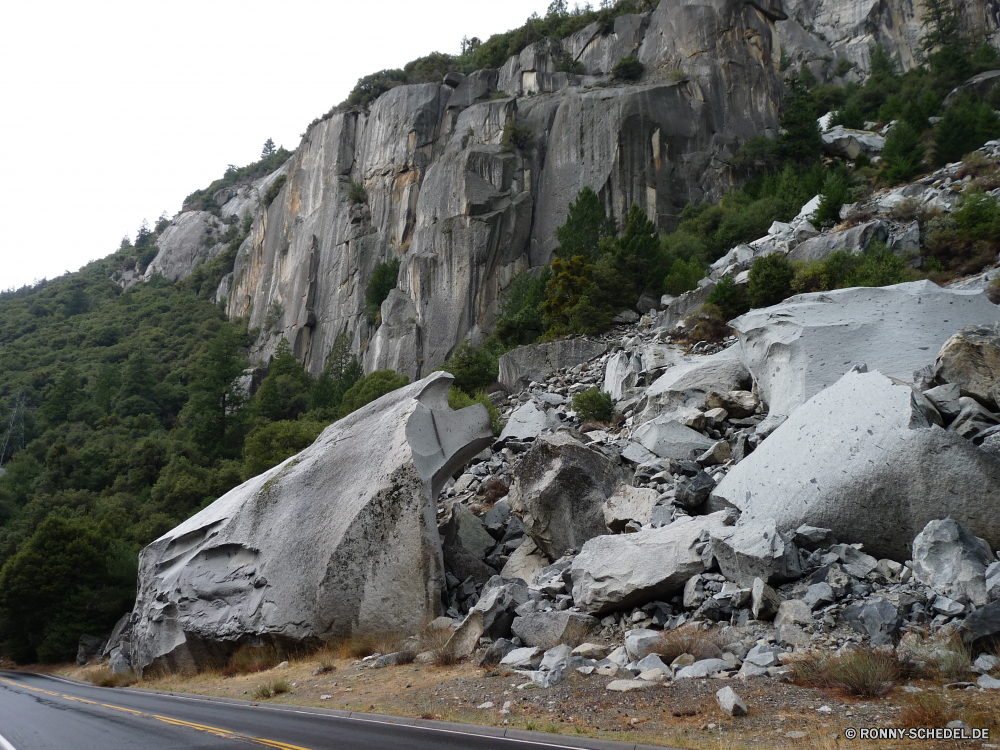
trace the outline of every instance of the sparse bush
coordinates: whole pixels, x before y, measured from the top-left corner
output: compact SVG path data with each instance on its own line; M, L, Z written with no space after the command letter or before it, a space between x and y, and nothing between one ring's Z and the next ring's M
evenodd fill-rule
M749 272L747 296L752 307L757 308L768 307L781 302L792 293L792 283L794 272L791 265L786 256L775 253L755 259Z
M840 222L840 212L843 205L853 201L857 180L845 165L839 164L828 175L824 181L820 204L813 216L813 222L820 226L832 226Z
M533 132L529 126L517 124L514 119L508 119L505 124L502 132L501 147L503 151L512 151L516 149L522 149L529 143L533 136Z
M714 288L706 298L706 305L717 307L718 311L724 322L735 318L749 310L750 306L747 300L746 289L742 286L736 284L732 277L725 276L719 280Z
M379 263L374 270L366 288L366 299L365 314L369 325L377 325L381 323L380 314L380 307L392 290L397 287L400 264L399 258L395 258L388 262Z
M906 696L901 706L901 711L898 717L900 725L914 727L944 727L951 721L955 719L955 713L942 694L934 692L923 692Z
M623 81L634 82L640 79L644 70L644 65L634 54L621 58L618 63L614 65L611 71L611 75L615 78Z
M729 335L730 329L727 324L727 319L718 305L706 303L684 320L685 329L681 339L689 343L708 342L721 342Z
M894 653L858 647L839 656L828 656L824 654L812 654L791 664L794 683L804 686L843 690L849 694L863 698L876 698L886 695L902 675L901 665Z
M269 699L277 695L289 692L290 688L287 682L283 679L261 684L256 687L251 695L252 700L264 700Z
M277 300L273 300L269 306L263 322L263 327L265 331L272 331L280 321L284 311L282 303Z
M677 296L697 288L699 282L705 275L704 269L695 257L687 261L679 258L673 262L663 284L664 290L667 294Z
M730 643L718 630L707 630L694 625L685 625L673 630L663 631L655 647L655 651L668 666L674 659L683 654L689 654L697 660L721 657L723 648Z
M504 482L498 479L494 478L484 483L481 488L479 497L480 501L483 505L492 507L495 503L507 495L509 491L509 486Z
M368 195L363 183L352 181L349 186L347 198L349 202L353 204L362 204L368 201Z
M614 402L610 394L602 392L595 387L576 394L573 398L573 409L582 420L607 423L612 420L614 413Z
M793 263L794 274L791 284L793 291L798 294L830 290L830 282L825 265L822 260L812 260Z
M979 148L986 142L1000 136L1000 118L990 105L983 100L970 97L964 97L947 109L936 130L933 158L935 165L939 167L947 163L958 161L962 156Z
M275 179L268 188L263 198L264 207L269 207L276 198L287 181L287 175L281 175Z
M274 668L282 659L277 650L271 645L260 647L255 647L248 645L243 645L231 656L227 665L223 670L223 676L230 677L241 674L249 674L268 670Z

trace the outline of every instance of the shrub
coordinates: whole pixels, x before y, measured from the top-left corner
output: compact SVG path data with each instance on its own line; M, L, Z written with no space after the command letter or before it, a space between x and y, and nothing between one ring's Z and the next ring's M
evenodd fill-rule
M545 298L545 287L551 275L550 267L545 267L537 279L526 269L521 271L512 278L501 301L493 335L506 347L533 343L539 339L545 330L540 305Z
M405 375L400 375L391 370L386 369L373 372L357 381L344 395L339 412L339 417L342 418L380 397L409 383L409 377Z
M729 335L730 330L727 324L727 320L718 304L706 303L685 319L685 329L681 339L690 343L706 342L721 342Z
M349 202L353 204L362 204L368 201L368 195L363 183L352 181L349 186L347 198Z
M786 256L776 253L756 258L750 268L747 291L747 296L752 307L756 308L767 307L779 303L791 295L794 272Z
M824 263L820 260L802 261L793 264L794 275L791 283L792 289L796 294L824 291L830 290L830 280Z
M268 188L263 198L264 207L269 207L276 198L287 181L287 175L281 175L275 179Z
M644 69L643 63L634 55L630 55L622 58L612 69L611 72L612 77L619 80L631 82L638 81L642 76Z
M397 286L400 263L399 258L395 258L390 261L381 263L376 266L366 288L366 301L365 312L367 321L371 325L376 325L380 323L380 307L391 291Z
M277 300L273 300L269 306L263 322L263 327L265 331L271 331L276 327L284 312L282 303Z
M813 222L823 226L831 226L837 224L840 220L840 212L843 205L853 200L856 180L849 169L844 164L839 164L825 179L823 186L821 202L813 217Z
M108 667L103 667L91 673L86 678L95 685L102 687L118 688L123 687L128 687L136 684L140 681L140 677L134 672L130 670L120 673L112 673Z
M839 657L817 654L811 654L804 659L792 663L793 682L808 687L819 687L842 690L847 693L862 698L874 698L886 695L902 675L902 669L895 654L866 648L860 648L846 652Z
M492 431L495 436L499 436L503 428L503 422L498 409L485 392L477 392L474 397L469 395L454 385L449 390L448 404L452 410L460 410L477 403L482 404L486 409L490 417Z
M514 119L508 119L504 125L501 142L501 147L503 151L511 151L524 148L530 141L533 136L533 132L529 126L525 125L518 125Z
M602 392L595 387L574 395L572 403L574 410L583 421L593 421L607 423L612 420L614 413L614 402L610 394Z
M954 712L941 694L929 692L920 693L907 695L901 706L901 711L897 718L901 725L913 727L943 727L956 718Z
M739 316L748 311L750 307L747 301L745 288L736 284L732 277L726 276L720 279L706 298L706 304L717 308L718 314L722 317L724 322ZM715 310L710 311L714 316Z
M917 131L908 122L904 120L896 123L887 136L882 153L882 157L887 167L886 172L886 177L891 184L910 180L920 172L921 164L925 155L925 150L920 141Z
M484 389L497 380L499 373L497 357L485 346L477 348L466 341L459 346L454 355L441 365L440 369L452 374L455 378L454 385L470 396Z
M241 476L245 480L257 476L303 450L313 443L322 431L325 425L313 422L282 420L261 425L254 429L247 437L244 444L244 459Z
M664 292L676 296L697 288L699 282L705 275L703 267L695 258L688 261L681 259L674 261L663 283Z
M935 133L933 159L936 166L940 167L947 163L958 161L964 155L981 147L986 141L1000 137L1000 118L990 105L983 100L970 97L964 97L947 109Z
M231 656L227 665L223 670L223 676L230 677L241 674L249 674L268 670L274 668L282 660L279 654L273 646L253 647L247 644L242 646Z
M281 679L258 685L251 695L251 699L256 700L264 700L269 699L277 695L289 692L290 688L286 680Z
M683 654L689 654L698 660L722 657L722 647L729 645L729 640L723 636L718 630L708 630L702 629L695 625L684 625L676 629L663 632L654 648L654 652L668 665L675 659Z

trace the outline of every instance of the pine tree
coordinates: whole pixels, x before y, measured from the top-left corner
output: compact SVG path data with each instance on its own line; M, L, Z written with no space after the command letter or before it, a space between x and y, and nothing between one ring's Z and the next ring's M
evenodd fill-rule
M658 291L667 270L663 266L663 257L660 251L660 243L655 224L649 220L646 214L637 204L633 203L626 217L624 230L615 244L615 266L624 277L631 283L635 298L645 290ZM630 307L634 300L621 300Z
M246 398L240 379L249 362L242 350L240 338L231 325L223 325L197 365L192 379L190 399L185 419L191 426L197 441L210 453L223 456L235 455L236 429L244 417L240 412Z
M581 255L588 263L595 259L600 241L606 237L613 237L615 233L614 223L608 218L603 204L599 196L590 187L585 187L570 206L566 222L557 229L557 238L560 244L555 253L565 261Z
M811 96L799 77L793 76L786 79L787 92L783 104L784 111L781 124L785 132L779 137L779 149L784 159L802 164L810 164L818 160L822 150L822 142Z
M265 159L272 155L276 153L276 147L274 141L269 137L265 142L263 146L261 155L261 159Z

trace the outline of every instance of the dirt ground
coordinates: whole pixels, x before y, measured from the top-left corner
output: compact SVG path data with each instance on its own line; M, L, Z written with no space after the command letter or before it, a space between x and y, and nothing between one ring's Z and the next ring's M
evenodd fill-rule
M467 664L445 667L419 663L374 670L353 659L325 660L334 670L314 676L321 663L317 658L305 658L263 672L226 677L217 672L168 676L140 681L136 687L251 700L258 686L284 680L290 690L266 701L279 704L303 705L533 730L568 735L689 748L855 748L862 750L889 748L1000 748L1000 696L996 692L947 688L944 682L910 681L904 683L943 697L949 719L963 719L973 728L990 728L990 741L850 740L844 736L848 728L901 726L900 717L915 697L898 686L888 697L876 700L860 700L830 691L802 688L778 678L683 680L623 694L604 689L611 678L573 673L569 680L551 689L517 689L526 679L507 670L484 670ZM715 692L730 683L748 705L749 715L733 719L722 712L715 701ZM54 671L77 680L95 676L97 667L65 667Z

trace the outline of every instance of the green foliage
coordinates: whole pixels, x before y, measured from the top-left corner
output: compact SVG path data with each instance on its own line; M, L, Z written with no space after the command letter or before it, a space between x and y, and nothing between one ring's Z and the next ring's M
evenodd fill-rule
M891 184L908 181L915 177L921 170L921 165L926 152L920 140L917 130L908 121L904 120L896 123L887 136L882 153L882 158L886 165L886 177Z
M244 417L242 409L247 399L239 380L249 364L245 351L247 337L234 327L229 325L220 327L214 339L209 342L206 352L191 368L190 398L183 413L183 420L190 430L193 438L207 454L233 458L238 455Z
M613 66L611 73L614 78L629 82L634 82L640 79L644 70L644 65L634 55L630 55L623 58Z
M522 149L529 143L533 136L533 132L529 125L519 125L512 117L505 122L503 130L501 142L501 151L512 151L516 149Z
M345 394L363 375L363 370L357 359L350 351L350 342L345 334L341 333L336 340L323 370L313 385L309 405L310 416L315 416L322 419L334 419Z
M366 288L366 301L365 314L370 325L376 325L380 322L380 307L391 291L397 286L400 263L398 257L390 261L381 263L376 266Z
M813 217L813 222L825 227L834 225L840 221L839 215L843 205L852 201L857 180L845 164L839 164L830 171L824 181L821 202Z
M698 283L705 275L705 269L697 259L693 258L689 262L679 258L673 262L663 284L664 292L676 296L697 288Z
M409 383L409 378L405 375L399 375L391 370L377 370L361 378L345 393L340 408L339 417L342 418L384 395L404 386Z
M611 421L614 415L614 402L610 394L601 391L595 387L576 394L572 400L573 409L582 420L607 423Z
M779 148L783 159L789 162L807 165L817 161L822 151L822 143L812 100L807 87L800 77L793 76L786 79L787 92L783 101L782 125L784 132L779 138Z
M288 340L283 338L277 348L268 368L268 374L261 384L254 401L254 412L257 417L271 421L294 420L307 409L310 397L311 380L301 364L293 355Z
M786 256L775 253L755 259L750 269L747 290L747 297L751 307L756 308L768 307L779 303L791 295L794 272Z
M258 161L241 168L230 165L223 177L211 183L207 188L193 192L184 201L184 210L198 210L209 211L218 215L220 207L215 202L214 195L220 190L225 188L248 184L277 170L293 154L282 147L277 149L274 153L262 158Z
M835 252L823 260L799 264L794 267L794 277L791 283L792 289L798 293L825 291L841 288L886 286L908 281L905 262L886 247L885 243L873 242L867 251L860 254L854 254L844 251Z
M604 238L614 237L615 233L614 223L607 217L604 205L597 193L588 187L584 187L580 192L574 202L570 204L566 222L556 230L559 243L556 253L560 258L567 259L577 256L582 256L589 262L596 260L600 243Z
M263 327L265 331L269 332L274 330L282 318L284 311L282 303L277 300L272 300L268 307L267 312L263 321Z
M0 572L0 611L3 615L0 633L4 653L21 662L39 660L46 662L66 661L75 655L81 632L103 632L108 630L123 611L131 606L137 567L136 550L119 541L112 541L113 530L84 519L52 516L41 522L17 552L6 560Z
M614 260L616 268L633 288L627 306L631 307L642 291L658 291L665 272L658 233L655 224L648 219L644 211L637 205L633 203L625 219L625 225L621 235L614 245Z
M354 204L362 204L367 202L368 198L367 192L363 184L355 181L352 181L349 186L348 193L348 201Z
M504 426L498 409L485 392L478 392L472 397L453 384L449 391L448 402L450 408L454 410L460 410L475 404L480 404L485 407L490 417L492 433L497 438L502 431Z
M957 161L964 155L979 148L987 141L1000 137L1000 118L990 105L980 99L967 96L961 98L946 111L936 130L933 157L934 164L940 167L947 163Z
M712 313L716 310L721 314L723 321L727 321L742 315L750 309L745 288L739 285L729 276L723 276L706 298L706 303L704 307L716 308L707 312Z
M600 293L589 277L593 274L593 266L587 262L583 256L576 256L567 260L558 257L554 259L551 268L551 278L546 286L546 298L540 305L548 335L553 337L574 333L598 333L607 328L613 316L610 310L595 308L594 298Z
M953 276L979 272L994 262L1000 249L1000 201L988 194L976 190L968 192L961 197L951 216L933 219L926 224L927 248L931 258L939 268L945 269Z
M539 306L545 298L545 287L551 277L551 271L547 266L537 279L526 269L519 272L510 281L501 302L493 334L500 343L506 348L533 343L539 339L545 330L542 314Z
M269 186L263 198L263 203L265 207L269 207L276 198L284 186L287 181L287 175L280 175Z
M257 476L303 450L314 442L324 428L326 424L313 422L283 420L260 425L247 436L244 446L244 458L242 476L244 480Z
M449 372L455 377L454 385L471 396L487 387L497 380L499 373L497 356L486 346L476 348L466 341L459 346L454 355L445 362L439 369Z

